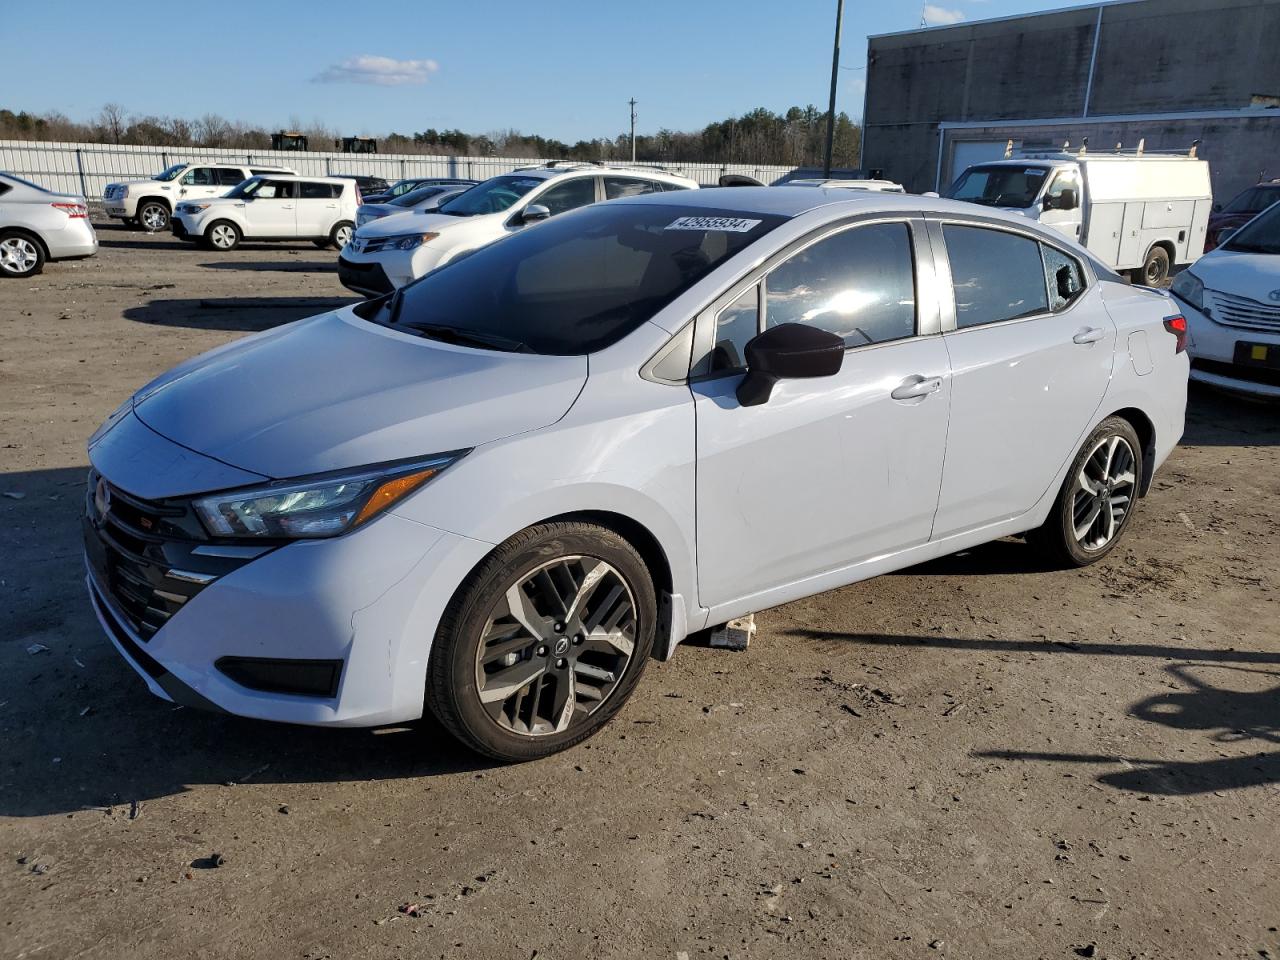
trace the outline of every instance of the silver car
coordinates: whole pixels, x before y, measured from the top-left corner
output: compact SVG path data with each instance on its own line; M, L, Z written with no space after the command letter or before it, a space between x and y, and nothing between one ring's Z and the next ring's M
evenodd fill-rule
M441 203L469 189L471 185L459 184L428 184L417 188L391 200L381 203L363 203L358 210L356 222L357 228L373 220L402 213L425 213L434 212Z
M91 256L97 252L98 240L88 217L87 201L79 195L55 193L7 172L0 172L0 276L22 278L38 274L46 261Z

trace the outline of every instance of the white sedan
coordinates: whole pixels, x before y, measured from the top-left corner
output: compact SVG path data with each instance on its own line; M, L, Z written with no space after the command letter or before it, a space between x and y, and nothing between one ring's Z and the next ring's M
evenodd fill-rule
M1187 375L1184 322L1165 293L1130 286L1077 245L1028 219L944 200L842 189L749 187L653 194L582 208L460 258L392 294L254 335L182 364L142 389L91 438L85 540L89 596L105 631L155 694L180 703L257 718L313 724L369 725L405 722L429 710L472 749L507 760L538 757L583 741L623 708L650 657L666 658L691 631L1017 533L1066 566L1092 564L1112 551L1183 429Z
M1175 277L1171 288L1189 323L1190 378L1234 392L1280 399L1280 205L1272 206L1229 235L1228 239Z

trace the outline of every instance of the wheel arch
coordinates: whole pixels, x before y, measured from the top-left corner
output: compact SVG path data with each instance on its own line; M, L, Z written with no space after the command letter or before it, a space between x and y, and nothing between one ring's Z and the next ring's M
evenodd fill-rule
M1138 492L1140 497L1145 497L1150 488L1154 473L1156 450L1156 437L1154 423L1146 413L1137 407L1125 407L1114 411L1103 418L1118 417L1129 422L1137 434L1142 448L1142 460L1143 466L1141 487Z
M11 234L21 235L35 242L40 248L46 261L50 261L52 259L49 248L43 237L38 233L30 229L14 226L16 227L6 227L0 230L0 236Z
M149 202L157 202L166 207L170 215L172 215L174 207L173 203L166 197L162 195L147 195L139 198L135 207L135 217L137 216L136 211Z

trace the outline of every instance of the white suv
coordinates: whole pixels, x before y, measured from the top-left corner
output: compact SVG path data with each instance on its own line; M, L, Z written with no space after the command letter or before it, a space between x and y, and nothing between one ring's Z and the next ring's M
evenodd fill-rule
M181 200L216 197L252 176L263 174L295 174L294 170L287 167L228 163L191 162L174 165L148 179L111 183L104 189L103 198L106 214L130 224L136 223L149 232L158 232L168 229L174 206Z
M674 174L642 168L612 168L596 164L551 162L544 166L526 168L490 178L442 204L435 213L402 215L374 221L359 228L339 258L339 278L346 287L369 297L383 295L460 256L516 232L527 225L573 209L600 201L645 194L698 188L696 181Z
M245 238L258 241L310 239L319 247L343 247L350 239L359 202L356 182L351 179L286 175L254 176L231 189L225 196L179 203L174 212L172 223L173 234L180 239L203 242L216 250L232 250Z

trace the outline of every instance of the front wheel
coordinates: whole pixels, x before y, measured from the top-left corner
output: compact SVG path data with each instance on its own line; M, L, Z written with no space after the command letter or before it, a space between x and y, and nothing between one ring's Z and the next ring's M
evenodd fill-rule
M1135 272L1135 281L1146 286L1155 286L1163 281L1168 277L1170 269L1170 259L1166 249L1157 246L1152 248L1149 252L1142 268Z
M1029 536L1053 561L1068 566L1082 567L1093 563L1105 556L1114 548L1130 521L1143 481L1142 447L1136 432L1128 421L1119 417L1110 417L1102 422L1091 434L1074 459L1055 504L1044 525Z
M585 522L553 522L529 528L498 547L463 584L443 616L429 659L426 704L449 731L470 748L501 761L531 760L571 747L595 733L618 712L640 679L654 640L657 612L654 586L647 567L634 547L612 530Z
M349 243L354 231L354 225L349 221L340 221L332 228L329 238L329 245L339 250L343 249Z
M209 225L205 234L207 243L216 250L227 251L233 250L240 244L241 234L235 224L224 220L219 220Z
M11 278L26 278L40 273L45 261L44 250L38 242L26 234L15 232L0 232L0 275Z
M147 201L138 209L137 220L141 227L147 232L154 233L162 231L168 228L170 223L170 213L168 208L165 204L158 201Z

